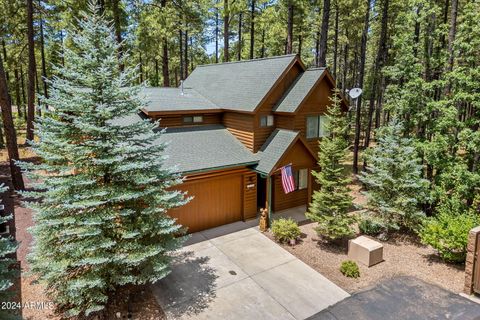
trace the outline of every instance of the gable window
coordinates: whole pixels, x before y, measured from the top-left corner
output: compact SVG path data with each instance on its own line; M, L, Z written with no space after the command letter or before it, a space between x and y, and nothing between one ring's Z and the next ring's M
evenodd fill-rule
M307 188L308 184L308 169L301 169L294 171L293 175L294 175L295 186L295 190L302 190Z
M183 122L188 124L195 123L202 123L203 121L203 116L184 116L183 118Z
M274 117L275 116L271 115L260 116L260 126L263 127L270 127L274 125Z
M319 115L317 116L308 116L306 122L306 135L307 139L310 139L323 137L328 135L329 133L327 129L328 119L329 118L323 115Z

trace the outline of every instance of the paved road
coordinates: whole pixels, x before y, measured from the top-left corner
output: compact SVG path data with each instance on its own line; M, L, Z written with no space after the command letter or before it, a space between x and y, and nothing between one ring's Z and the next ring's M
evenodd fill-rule
M178 255L171 274L153 286L154 295L170 319L179 319L238 320L242 319L265 320L296 320L304 319L347 297L347 293L259 232L257 228L253 228L242 222L232 224L194 234L190 242Z
M413 277L397 277L383 282L372 288L355 294L307 319L310 320L341 320L345 319L366 320L420 320L427 319L480 320L480 305L465 298L437 286L422 281Z

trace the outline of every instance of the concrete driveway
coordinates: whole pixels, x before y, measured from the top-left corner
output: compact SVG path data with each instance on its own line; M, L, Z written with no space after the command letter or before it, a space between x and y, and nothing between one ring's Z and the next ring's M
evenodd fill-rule
M170 319L230 319L256 319L260 320L277 319L305 319L347 297L347 293L259 232L257 228L252 227L243 222L239 222L194 234L187 244L176 256L171 274L153 286L154 295Z

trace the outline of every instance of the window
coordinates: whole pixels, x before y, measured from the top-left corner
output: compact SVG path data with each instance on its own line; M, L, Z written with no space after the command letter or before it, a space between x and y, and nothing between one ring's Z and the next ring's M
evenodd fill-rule
M274 116L272 115L267 115L265 116L261 116L260 119L260 126L263 127L270 127L274 125Z
M325 116L308 116L307 119L306 127L307 125L306 131L306 135L307 139L311 139L316 138L327 136L329 133L327 129L327 126L329 121L327 117Z
M183 118L183 122L186 123L202 123L203 121L203 116L184 116Z
M294 171L293 175L294 175L295 186L295 190L302 190L307 188L308 186L308 169L301 169Z

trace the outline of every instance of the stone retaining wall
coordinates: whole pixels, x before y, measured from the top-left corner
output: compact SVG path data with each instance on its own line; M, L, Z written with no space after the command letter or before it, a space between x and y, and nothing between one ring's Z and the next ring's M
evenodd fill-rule
M473 294L473 276L475 253L477 249L477 238L480 233L480 225L470 230L468 237L467 252L466 262L465 269L465 281L464 292L469 295Z

